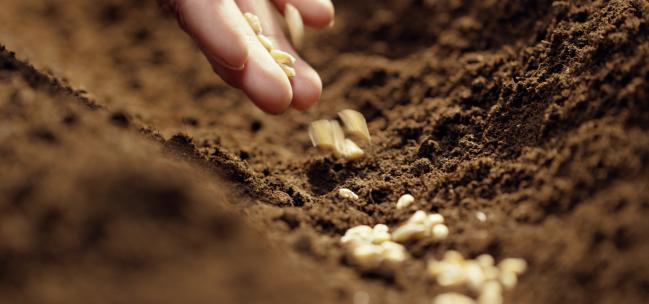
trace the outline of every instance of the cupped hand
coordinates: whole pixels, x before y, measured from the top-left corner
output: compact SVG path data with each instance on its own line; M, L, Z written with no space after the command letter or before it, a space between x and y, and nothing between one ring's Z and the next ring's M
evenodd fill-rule
M164 7L174 12L181 26L197 43L217 74L232 86L242 89L251 100L263 111L274 114L282 113L290 106L303 111L319 101L322 89L322 82L316 71L297 54L283 33L271 10L276 9L283 13L286 4L290 3L297 8L307 26L322 28L331 24L334 16L334 8L331 0L159 0ZM298 59L295 63L296 76L289 79L259 41L243 15L247 11L260 17L264 35L270 38L276 48L290 53Z

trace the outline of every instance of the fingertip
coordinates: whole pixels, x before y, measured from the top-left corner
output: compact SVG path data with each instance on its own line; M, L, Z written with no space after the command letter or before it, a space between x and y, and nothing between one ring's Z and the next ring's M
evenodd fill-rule
M278 71L271 73L248 73L248 78L244 80L244 90L249 98L262 110L267 113L276 115L282 113L287 110L290 105L293 98L293 92L291 89L291 85L287 77L277 67ZM282 77L275 77L278 73Z
M333 3L329 0L305 1L297 1L289 1L297 8L301 15L305 24L311 27L318 28L324 28L329 26L333 22L335 13L335 9Z
M322 81L318 74L311 68L303 64L307 67L299 69L299 74L293 81L293 99L291 105L294 108L300 111L305 111L317 103L321 97L322 91Z

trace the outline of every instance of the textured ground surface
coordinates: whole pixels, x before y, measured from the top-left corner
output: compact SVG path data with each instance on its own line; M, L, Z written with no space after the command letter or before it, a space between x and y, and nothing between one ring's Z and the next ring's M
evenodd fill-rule
M497 258L522 257L531 265L516 289L505 294L506 303L645 303L649 297L649 27L649 4L645 1L440 1L338 1L336 27L309 39L304 54L321 72L326 87L321 103L311 111L272 117L255 110L243 95L218 81L189 39L148 0L65 1L13 0L1 4L0 16L0 164L0 293L12 302L67 303L127 298L129 302L280 303L353 303L354 296L367 291L372 303L426 303L443 290L424 275L425 261L453 248L470 257L489 252ZM414 258L389 274L363 274L348 266L339 243L340 234L353 225L384 223L394 227L418 209L439 212L446 216L451 233L447 240L437 243L422 241L407 245ZM360 109L368 119L374 143L364 161L344 162L310 149L305 127L314 119L332 118L343 108ZM396 210L394 202L407 191L418 199L408 210ZM361 196L356 202L336 197L338 187L349 187ZM484 224L474 217L479 210L488 216Z

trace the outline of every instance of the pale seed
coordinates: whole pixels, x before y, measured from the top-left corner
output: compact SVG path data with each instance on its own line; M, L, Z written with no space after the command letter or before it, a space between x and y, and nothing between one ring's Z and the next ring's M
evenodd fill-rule
M456 292L447 292L449 293L444 293L437 296L435 298L432 303L435 304L475 304L475 301L471 298L469 297Z
M343 157L348 159L353 160L361 158L364 156L364 151L350 139L345 139Z
M434 226L433 225L432 232L433 238L436 240L442 240L447 238L449 233L449 230L447 226L443 224L438 224Z
M256 35L262 34L262 28L260 20L257 16L251 13L247 12L243 14L249 25L250 25Z
M338 192L339 196L349 199L358 199L358 195L349 189L345 188L340 188Z
M291 65L295 63L296 60L294 56L287 52L279 50L274 50L270 51L271 56L275 59L275 61L281 64Z
M360 112L350 109L346 109L338 113L339 117L343 122L347 131L349 132L351 136L361 139L368 143L371 143L371 138L368 127L366 121L364 117Z
M282 63L279 63L279 65L283 71L287 76L287 77L291 78L296 76L296 72L294 68Z
M304 24L300 13L294 6L290 4L286 4L284 14L293 46L297 49L299 49L302 47L304 36Z
M271 52L273 49L273 44L271 40L269 38L262 34L258 34L257 37L260 42L264 47L267 51Z
M412 195L408 194L403 194L398 200L396 206L397 209L401 209L406 207L413 203L415 200L415 199Z
M318 120L311 123L308 130L309 136L313 145L314 146L324 150L335 150L335 143L332 131L331 121L327 120Z

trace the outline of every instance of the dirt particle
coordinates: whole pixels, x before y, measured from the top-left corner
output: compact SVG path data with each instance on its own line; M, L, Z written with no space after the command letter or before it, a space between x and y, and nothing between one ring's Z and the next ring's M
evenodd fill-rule
M119 127L125 128L129 126L130 124L130 120L128 116L125 112L118 111L111 114L110 119L111 123Z

